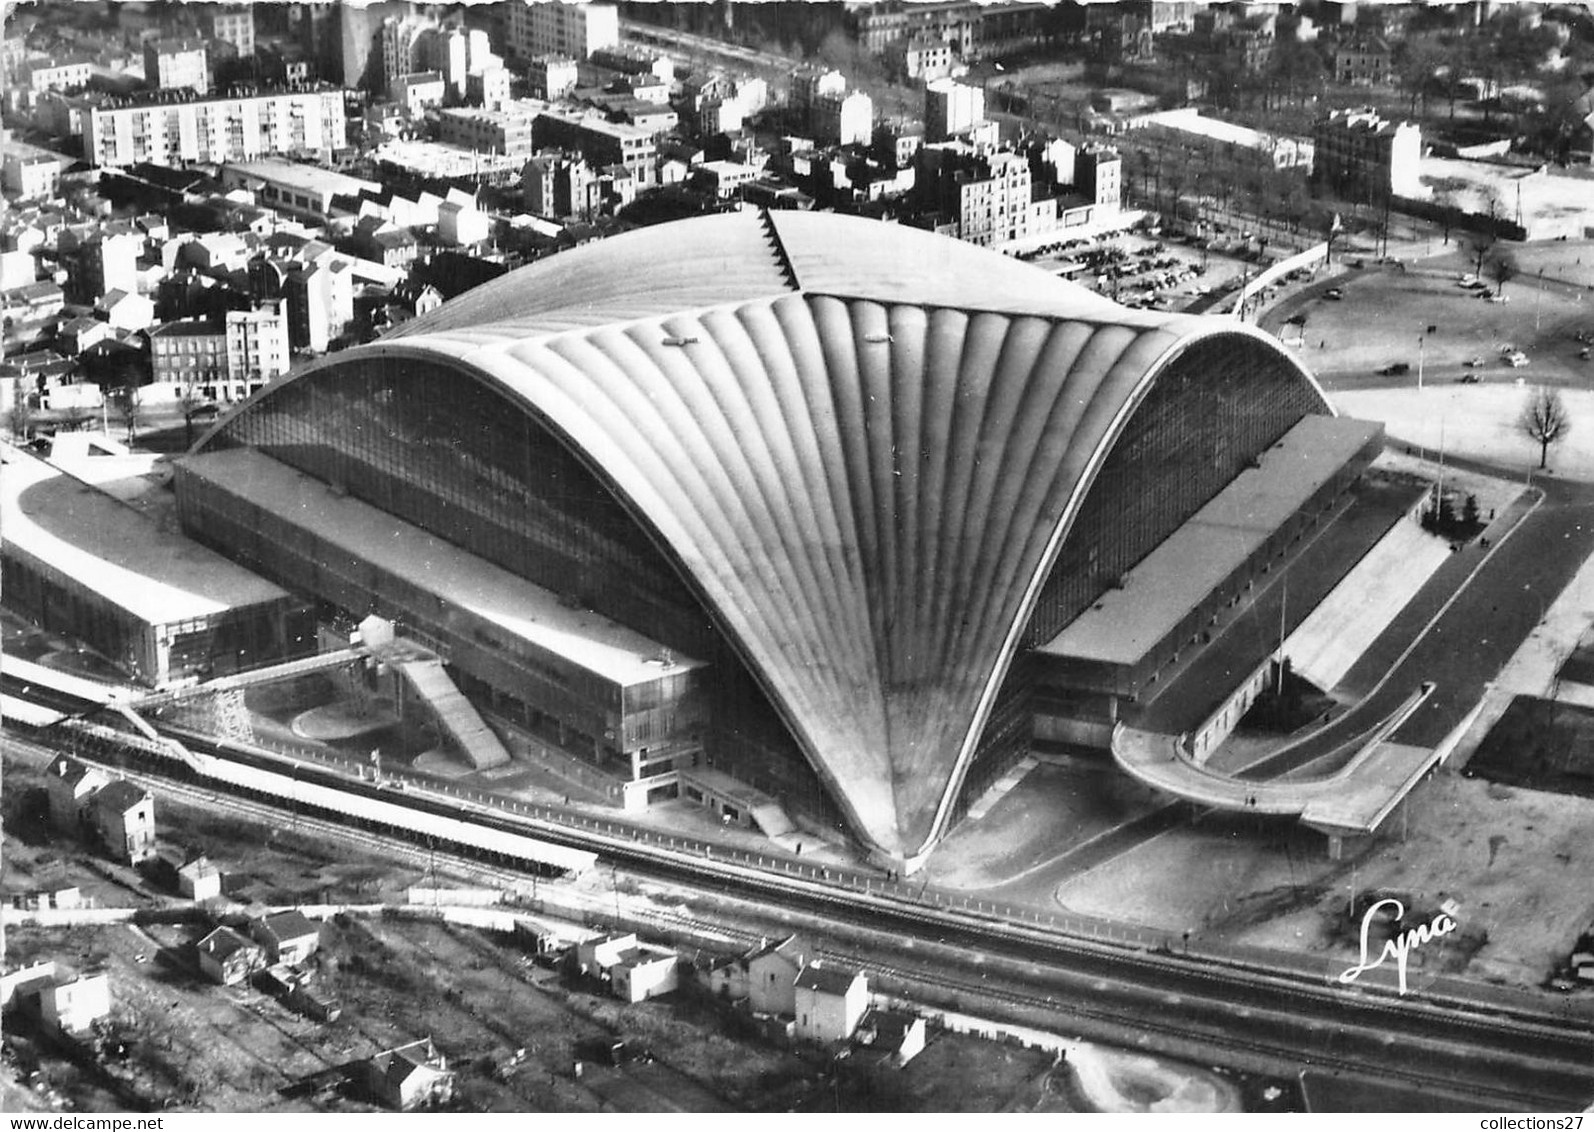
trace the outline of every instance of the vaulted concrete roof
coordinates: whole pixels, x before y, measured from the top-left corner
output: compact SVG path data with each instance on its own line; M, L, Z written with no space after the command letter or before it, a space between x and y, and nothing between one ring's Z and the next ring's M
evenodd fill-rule
M992 252L909 228L829 214L739 213L658 226L564 253L473 290L372 345L326 359L294 380L378 354L464 371L497 387L556 434L612 488L711 610L862 837L880 857L913 865L945 830L953 801L1040 588L1098 468L1157 374L1194 341L1225 334L1239 353L1274 360L1280 383L1312 380L1274 340L1231 320L1130 311L1040 270Z

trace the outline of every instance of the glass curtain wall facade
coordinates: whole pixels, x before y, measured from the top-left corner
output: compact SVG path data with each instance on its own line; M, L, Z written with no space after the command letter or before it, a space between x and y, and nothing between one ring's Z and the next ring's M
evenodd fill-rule
M1249 463L1309 413L1327 411L1321 397L1281 356L1252 339L1236 334L1201 339L1169 363L1132 417L1089 492L1045 584L1025 634L1026 648L1051 639L1237 476Z
M380 358L354 361L287 384L226 423L208 447L251 447L683 653L709 659L704 754L708 764L782 800L789 810L832 828L844 824L823 785L762 690L645 530L586 466L518 404L466 374L406 359ZM571 725L580 715L564 703L569 689L549 687L534 667L514 678L495 679L491 707L567 749L595 750L597 764L609 772L648 774L677 752L677 705L652 702L663 694L652 686L628 690L622 746L647 745L648 753L633 760ZM283 553L238 526L207 540L277 576L265 560ZM335 585L339 596L315 594L342 604L359 591L359 565L327 563L317 577L352 575L353 587ZM540 687L511 704L505 696Z

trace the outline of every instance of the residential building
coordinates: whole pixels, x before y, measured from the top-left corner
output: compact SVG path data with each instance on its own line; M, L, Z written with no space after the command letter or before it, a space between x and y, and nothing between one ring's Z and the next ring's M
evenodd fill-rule
M869 1006L868 979L860 972L822 965L816 961L804 967L794 981L794 1015L798 1039L819 1043L832 1043L850 1039Z
M1121 207L1122 181L1122 158L1115 149L1095 144L1088 144L1078 150L1074 160L1075 174L1074 179L1075 191L1098 210L1115 211Z
M283 291L288 310L290 344L292 348L326 352L332 340L343 334L354 315L353 276L345 261L298 265L288 273Z
M269 962L276 964L296 965L304 962L319 949L319 927L299 911L287 911L257 918L250 923L250 932L255 941L261 945Z
M404 74L396 79L389 88L389 97L401 106L410 117L418 118L429 108L441 106L446 96L446 84L441 73L433 71Z
M214 3L203 6L199 12L202 27L206 34L215 39L231 45L240 59L248 59L256 53L256 30L252 3Z
M904 64L909 78L930 81L951 76L955 65L958 61L950 43L938 38L923 37L910 40L904 50Z
M1390 81L1391 51L1386 41L1377 36L1355 38L1336 47L1334 55L1335 64L1334 71L1336 81L1345 84L1383 86Z
M721 199L727 199L735 195L741 187L757 179L759 171L751 166L729 161L710 161L702 163L699 167L699 173L708 183L711 190Z
M153 302L145 296L113 288L95 304L95 313L114 329L133 331L146 330L155 323Z
M824 95L816 99L810 111L810 128L817 141L826 145L864 145L869 143L873 129L873 101L867 93L854 92L840 96Z
M921 147L916 162L915 199L949 223L950 235L985 247L1052 230L1057 222L1057 204L1048 187L1036 184L1028 156L1011 151L982 152L964 143L938 143Z
M615 996L628 1003L636 1003L676 991L679 984L679 956L670 948L640 942L636 947L623 951L609 970L610 986Z
M491 220L489 216L477 208L474 199L455 188L438 208L437 232L440 242L457 247L469 247L485 243L491 234Z
M975 128L985 121L985 93L982 88L959 83L948 77L927 83L925 90L925 137L928 142L944 141Z
M96 94L63 100L63 110L70 119L75 113L85 158L93 165L118 166L142 163L173 166L186 162L222 162L248 160L267 154L325 154L346 146L343 91L323 87L307 90L176 99L171 95L113 99Z
M43 61L24 64L16 74L16 82L34 92L53 91L76 91L85 87L93 73L94 63L91 58L81 55L71 55L57 61Z
M456 1075L448 1069L446 1059L438 1052L429 1037L375 1055L366 1064L366 1086L371 1098L393 1110L408 1111L446 1102L452 1098Z
M568 56L552 55L540 55L531 59L527 68L530 95L535 98L551 101L563 98L576 88L578 73L576 61Z
M814 948L801 936L793 935L782 940L767 942L745 956L749 1005L755 1013L792 1017L796 1006L795 985L797 975L817 954Z
M235 985L246 981L265 966L264 952L260 946L231 927L221 926L209 933L196 944L196 957L199 968L206 977L221 985Z
M177 872L178 890L182 896L195 901L203 901L220 896L222 889L222 872L208 857L201 855L179 866Z
M656 49L635 43L596 49L589 58L594 65L626 75L641 75L650 74L661 82L673 84L675 77L675 65L672 58Z
M46 793L52 825L58 831L76 834L83 832L86 821L86 806L89 798L109 783L110 779L102 772L65 755L58 755L48 766L46 774Z
M847 84L845 76L839 71L808 66L795 69L790 77L788 103L794 118L806 129L815 103L822 97L840 98L845 95Z
M857 1043L899 1067L908 1063L922 1051L926 1043L927 1029L924 1018L904 1011L877 1007L868 1010L859 1024L853 1036Z
M104 973L71 977L58 971L51 981L27 992L23 1001L36 1011L42 1025L50 1033L67 1036L78 1036L91 1032L94 1023L110 1015L111 1003L109 980Z
M138 258L144 247L143 237L134 234L103 232L85 241L68 265L74 291L86 301L117 290L134 294L138 289Z
M598 50L619 47L619 25L618 8L608 4L510 0L506 7L506 43L509 54L527 59L552 54L586 61Z
M597 181L597 174L579 154L555 153L538 154L530 159L523 170L521 178L524 209L535 215L560 218L585 214L589 186Z
M496 110L461 108L444 109L438 117L438 137L441 142L469 150L529 158L533 151L533 123L542 106L511 103Z
M508 68L501 66L490 66L479 70L473 70L467 77L467 101L486 109L497 109L511 100L513 75Z
M62 174L75 162L74 158L23 142L6 130L0 146L3 151L3 187L5 192L20 201L48 199L58 195Z
M540 113L533 123L533 144L537 149L554 148L578 150L590 166L601 167L614 164L623 165L644 188L654 184L654 164L657 153L656 141L651 131L641 127L607 121L599 117L563 111L549 110Z
M65 304L65 293L59 285L47 280L42 280L6 291L2 297L6 316L18 322L29 323L44 321L60 313Z
M99 838L111 856L121 861L134 864L154 856L156 831L153 799L148 791L125 780L117 780L109 783L89 798L90 819Z
M210 65L206 45L198 40L170 40L157 38L145 41L143 55L146 84L153 88L162 90L189 89L201 94L207 94L211 87Z
M96 344L114 336L112 325L107 321L87 315L71 319L58 327L56 333L57 348L66 356L76 357Z
M225 322L228 379L231 383L246 385L251 392L288 371L290 358L287 317L279 302L269 302L254 310L227 312Z
M0 252L0 292L9 291L36 282L39 262L30 250L11 250Z
M1420 178L1422 157L1421 131L1417 124L1386 122L1371 108L1356 110L1337 110L1315 123L1313 134L1314 152L1311 178L1314 185L1351 201L1378 202L1392 196L1415 198L1424 196Z

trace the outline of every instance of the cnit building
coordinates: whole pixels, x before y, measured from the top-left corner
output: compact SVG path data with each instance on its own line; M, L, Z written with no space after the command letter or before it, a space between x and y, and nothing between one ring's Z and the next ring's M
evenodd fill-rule
M1159 674L1356 479L1381 444L1380 427L1337 418L1310 374L1270 336L1231 320L1129 310L1019 261L919 230L831 214L738 212L642 229L547 259L469 292L373 344L327 357L269 387L223 419L176 468L181 525L191 535L318 604L323 618L377 613L438 653L461 690L499 725L519 728L631 784L630 798L702 797L732 781L750 786L809 828L841 829L878 863L911 871L1039 733L1104 748L1115 720L1156 689ZM1101 623L1127 572L1190 529L1210 562L1155 584L1135 603L1133 639Z

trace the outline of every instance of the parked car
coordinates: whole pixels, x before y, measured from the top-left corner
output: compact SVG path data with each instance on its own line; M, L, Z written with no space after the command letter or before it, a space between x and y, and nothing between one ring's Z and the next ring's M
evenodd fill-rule
M1399 376L1404 375L1410 372L1410 367L1408 363L1400 362L1402 363L1393 363L1378 371L1381 376Z
M1465 361L1464 365L1468 367L1475 368L1483 367L1486 363L1482 356L1475 356Z
M1480 383L1481 379L1480 375L1476 373L1465 373L1459 377L1458 381L1462 384L1475 384Z
M1466 273L1458 276L1457 286L1463 288L1469 289L1474 287L1479 281L1477 275L1470 273Z
M1506 364L1514 368L1525 366L1529 364L1529 360L1527 356L1519 351L1515 351L1504 358Z
M1343 291L1339 288L1330 288L1324 292L1324 299L1339 301L1343 299Z

